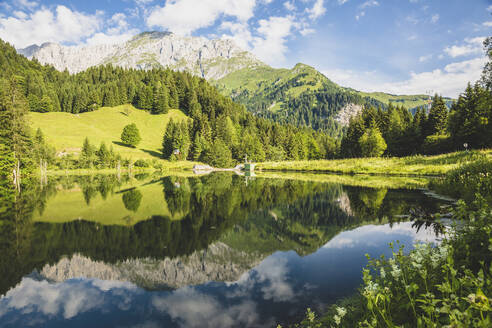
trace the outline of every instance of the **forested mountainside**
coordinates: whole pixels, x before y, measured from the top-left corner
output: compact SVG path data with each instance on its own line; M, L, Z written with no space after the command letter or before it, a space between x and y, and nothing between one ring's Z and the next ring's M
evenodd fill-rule
M310 127L328 132L331 136L340 136L349 119L359 113L364 105L386 108L391 103L404 106L414 114L417 108L429 103L429 95L400 96L377 92L367 93L340 87L315 69L307 65L297 64L293 69L275 69L259 61L253 54L238 47L230 40L210 40L194 37L184 37L166 32L145 32L135 36L129 41L111 45L105 45L70 47L52 43L31 46L17 51L30 59L35 59L44 64L52 64L58 71L80 72L92 67L109 64L119 67L148 70L159 68L167 68L177 71L186 71L196 76L203 77L209 80L220 89L221 93L246 106L248 110L259 116L269 118L278 122ZM451 106L452 99L444 99L447 105Z
M244 106L234 103L231 99L222 95L204 79L185 72L178 72L168 69L137 70L114 67L110 65L94 67L76 74L71 74L67 71L60 72L50 66L43 66L35 60L31 61L16 52L15 48L0 40L0 81L2 85L0 97L0 105L8 108L12 99L8 97L14 93L20 96L15 100L22 102L19 106L31 111L43 112L60 111L74 114L97 110L101 106L113 106L129 103L140 109L156 114L164 114L171 108L180 110L190 118L187 122L170 122L166 129L163 125L161 135L165 136L163 144L163 158L171 158L175 149L180 149L179 158L202 161L217 166L228 166L244 159L245 155L252 160L256 161L288 159L312 159L333 156L336 148L334 140L323 133L307 128L299 128L292 125L276 123L266 119L257 117L245 110Z
M307 126L326 131L333 136L341 136L342 128L348 125L350 118L358 114L364 106L380 107L386 110L391 102L396 106L403 106L415 113L419 107L428 105L430 97L426 95L400 96L381 93L366 93L347 88L342 88L312 67L300 63L291 69L276 69L266 66L260 66L236 71L215 82L220 91L234 100L245 105L252 112L260 116L270 118L278 122L289 123L299 126ZM445 98L448 108L451 104L451 99Z

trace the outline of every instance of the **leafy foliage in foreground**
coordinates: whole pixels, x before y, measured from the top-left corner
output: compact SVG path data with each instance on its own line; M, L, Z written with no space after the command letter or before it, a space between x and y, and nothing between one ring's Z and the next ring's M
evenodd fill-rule
M474 200L468 204L460 199L452 211L452 216L457 224L440 245L434 246L419 243L409 255L404 255L402 246L395 250L394 245L390 245L394 251L391 258L369 259L369 265L363 272L364 284L360 293L347 302L332 306L324 317L318 319L309 308L306 317L297 327L453 327L490 327L492 322L492 213L490 197L492 183L489 174L492 161L485 159L481 159L451 171L443 181L437 182L460 197L467 197L474 191Z

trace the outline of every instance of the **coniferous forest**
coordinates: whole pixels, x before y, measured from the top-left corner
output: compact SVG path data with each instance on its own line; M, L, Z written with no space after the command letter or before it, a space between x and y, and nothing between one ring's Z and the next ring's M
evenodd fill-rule
M247 157L255 162L270 161L389 156L404 156L418 154L438 154L458 150L490 147L492 143L492 97L490 93L490 62L485 68L482 80L473 85L469 85L449 111L442 97L436 94L430 106L417 109L414 116L406 107L366 103L360 113L351 118L349 126L341 132L343 137L337 140L330 136L338 127L332 119L320 123L316 110L322 111L324 116L332 117L336 112L333 107L351 99L332 99L328 89L323 99L315 101L307 94L288 106L296 109L291 115L259 117L220 93L205 80L184 72L177 72L167 69L140 70L119 68L109 65L90 68L77 74L56 71L52 66L42 66L35 60L31 61L18 54L12 46L2 41L0 45L0 72L3 137L2 149L10 156L2 156L4 165L13 165L12 155L19 160L19 169L44 160L50 163L54 160L54 151L45 141L42 131L30 131L26 118L27 112L65 112L76 114L129 103L139 109L154 114L165 114L171 109L179 109L190 119L183 122L170 122L162 132L162 158L172 160L194 160L221 167L233 166ZM121 158L103 143L98 149L87 142L82 147L81 159L75 166L90 167L98 163L105 167L114 167ZM331 106L307 108L310 103L327 104ZM490 57L490 38L484 43ZM363 103L363 98L352 100L356 103ZM316 128L302 127L307 122Z

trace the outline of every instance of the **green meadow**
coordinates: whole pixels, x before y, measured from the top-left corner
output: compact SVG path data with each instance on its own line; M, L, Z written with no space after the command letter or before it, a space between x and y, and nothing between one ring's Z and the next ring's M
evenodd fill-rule
M45 135L49 144L55 147L57 151L79 154L84 140L87 136L91 143L99 148L100 142L105 142L108 147L112 145L115 151L119 153L125 158L135 159L160 157L163 136L167 125L170 119L181 121L188 118L182 111L173 109L166 114L153 115L146 111L137 109L130 104L113 107L102 107L96 111L77 114L58 112L43 113L29 112L29 120L34 130L40 128ZM136 148L131 148L121 144L120 138L123 127L134 122L139 130L142 140Z

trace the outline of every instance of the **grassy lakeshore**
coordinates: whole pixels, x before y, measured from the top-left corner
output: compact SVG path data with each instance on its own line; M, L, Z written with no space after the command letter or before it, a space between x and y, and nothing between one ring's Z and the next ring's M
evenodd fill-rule
M414 176L438 176L443 175L463 164L469 163L481 158L492 158L492 149L478 151L463 151L440 155L432 156L424 156L420 155L416 156L397 158L398 157L386 158L360 158L333 160L288 161L282 162L266 162L257 164L257 169L268 171L286 171L325 172L349 174L401 175Z
M146 168L142 167L133 167L132 172L133 174L158 171L164 173L171 172L175 173L185 171L191 171L195 164L201 164L201 163L189 161L177 161L173 162L165 160L160 160L158 163L162 166L158 169L151 167ZM47 174L51 176L70 175L83 175L106 174L115 174L119 171L115 168L111 168L101 169L94 168L92 169L58 169L48 170ZM122 167L120 171L122 173L128 173L128 168ZM39 175L39 170L36 170L34 174Z

